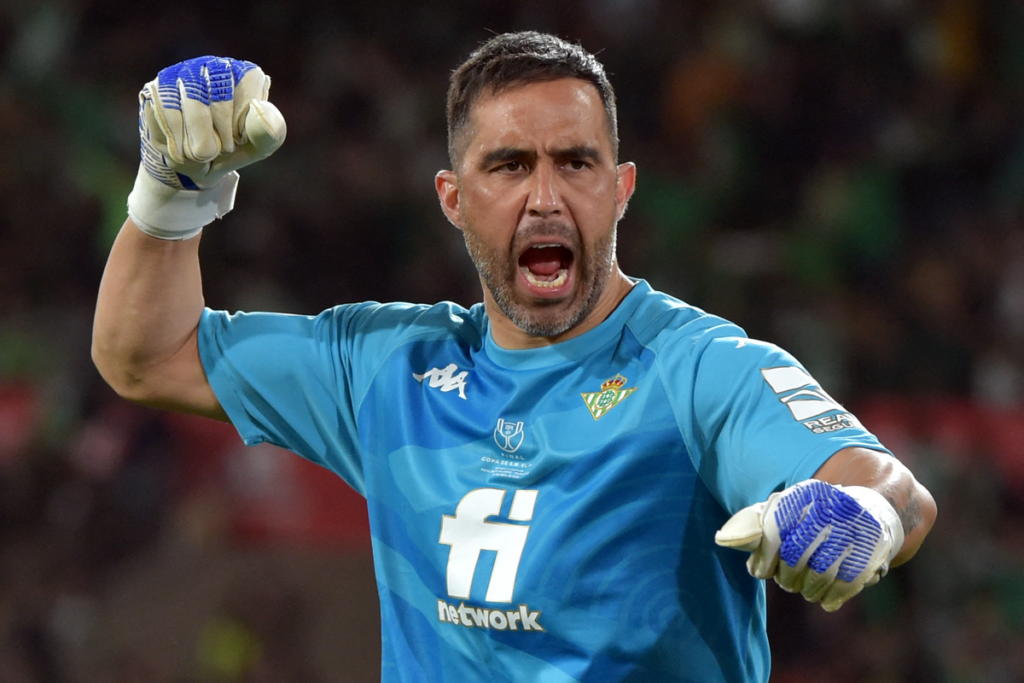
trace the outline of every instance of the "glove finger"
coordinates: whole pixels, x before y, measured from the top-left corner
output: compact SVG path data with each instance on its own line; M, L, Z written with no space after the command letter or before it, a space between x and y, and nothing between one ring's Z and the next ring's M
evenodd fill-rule
M762 536L761 513L766 503L758 503L740 510L729 518L726 522L715 534L715 541L719 546L734 548L741 550L753 551L760 545Z
M209 106L213 130L217 140L219 152L223 154L229 154L234 152L236 148L236 143L234 139L232 118L233 114L233 104L229 102L214 102Z
M853 576L852 580L835 579L819 599L824 610L828 612L835 611L865 588L878 582L887 569L886 556L887 551L884 545L876 546L871 556L866 559L856 545L850 545L830 566L827 573L846 578Z
M233 103L233 113L232 130L235 142L243 145L247 139L247 119L250 109L250 103L257 101L266 101L269 95L270 79L256 64L233 59L233 69L235 85Z
M170 125L167 121L166 114L160 116L160 107L151 99L147 98L143 99L140 93L141 106L140 111L140 133L145 138L142 142L147 143L158 151L162 155L171 156L171 148L176 146L180 148L174 141L173 135L169 136L165 129ZM180 112L174 112L177 116L176 120L179 140L181 139Z
M802 572L797 572L784 563L780 562L777 567L773 578L776 584L781 588L787 592L793 593L798 592L802 586Z
M825 525L818 533L805 550L794 567L790 571L794 572L791 584L792 592L800 592L808 601L817 602L822 596L836 577L843 562L850 553L849 549L842 555L825 567L825 571L821 572L817 571L824 563L819 551L827 549L825 545L832 531L832 525ZM783 561L781 565L789 569L787 562ZM790 572L785 572L787 578Z
M237 147L234 153L220 156L211 164L206 177L199 185L214 184L227 173L268 157L283 144L287 130L284 119L276 106L266 101L252 101L246 121L246 126L248 141L243 146Z
M818 573L812 569L808 569L805 574L800 592L807 601L816 603L822 600L834 582L839 571L840 563L836 562L823 573Z
M178 86L181 99L181 110L184 132L183 156L188 160L200 162L210 162L220 154L221 148L219 140L214 128L209 96L208 85L197 92L193 89L189 89L183 81L179 79Z
M837 610L846 602L862 591L869 577L864 575L859 575L854 582L848 582L838 579L832 584L821 599L821 606L827 612L833 612Z
M811 602L815 602L821 598L838 573L843 557L834 562L824 573L819 573L808 566L812 561L817 551L828 538L832 527L826 527L820 531L807 547L795 565L791 567L786 561L780 561L775 578L777 583L785 590L796 593L800 593Z
M748 557L746 565L749 573L755 578L764 579L770 578L776 574L778 563L778 555L777 550L774 552L764 548L765 542L763 541L762 546L756 550Z
M210 114L213 130L217 138L219 153L224 154L229 154L235 151L236 138L234 134L233 115L235 104L234 74L231 65L234 60L222 58L212 58L204 65L204 74L209 84L210 97L209 102Z
M763 530L763 539L761 543L748 560L748 571L757 578L767 579L776 575L779 565L781 542L778 526L775 520L775 513L780 497L778 493L773 493L763 505L760 515L760 520Z
M158 80L155 80L145 86L140 94L145 122L151 143L155 148L174 162L184 162L184 123L177 92L160 91Z
M790 566L784 558L781 562L775 579L785 589L791 592L805 593L808 587L807 582L812 579L811 574L817 574L807 566L818 550L828 538L831 531L830 525L819 530L810 543L806 546L794 565Z
M285 120L278 108L269 101L253 100L250 105L245 120L245 131L249 146L253 149L253 153L260 159L270 156L274 152L283 144L287 133L287 128Z

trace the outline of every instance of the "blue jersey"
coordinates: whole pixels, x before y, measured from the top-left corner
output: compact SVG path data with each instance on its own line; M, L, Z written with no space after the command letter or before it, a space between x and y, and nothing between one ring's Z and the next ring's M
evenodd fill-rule
M246 443L277 443L337 473L367 499L381 609L383 681L587 682L764 682L769 670L763 583L747 575L744 553L715 546L713 533L735 512L811 475L837 450L850 446L885 449L789 355L771 344L749 340L737 326L653 290L641 280L605 322L574 339L539 349L507 350L494 344L482 305L344 304L314 317L206 311L200 326L200 353L210 384Z

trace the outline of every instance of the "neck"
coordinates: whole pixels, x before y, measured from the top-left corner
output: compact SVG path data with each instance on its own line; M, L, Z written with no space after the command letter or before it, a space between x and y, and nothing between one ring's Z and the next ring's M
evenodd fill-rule
M553 345L579 336L596 327L613 312L635 284L616 265L614 271L597 303L584 319L576 325L563 333L550 337L530 335L515 324L507 317L494 300L486 286L483 287L485 310L488 316L494 341L503 349L527 349Z

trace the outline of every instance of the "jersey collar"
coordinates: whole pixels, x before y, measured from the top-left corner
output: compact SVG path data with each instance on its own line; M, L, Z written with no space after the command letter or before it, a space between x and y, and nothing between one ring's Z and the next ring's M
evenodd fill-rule
M486 330L484 348L486 354L496 365L509 369L527 370L554 366L565 363L578 361L620 336L622 328L635 311L644 297L653 291L645 280L634 280L635 285L608 317L594 328L572 339L548 346L530 349L506 349L501 347L494 341L489 322L485 316Z

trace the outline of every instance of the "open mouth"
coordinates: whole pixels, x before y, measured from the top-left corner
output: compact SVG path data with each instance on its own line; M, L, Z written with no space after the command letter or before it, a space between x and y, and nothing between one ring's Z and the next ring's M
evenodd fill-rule
M547 244L541 243L526 249L518 261L519 269L528 284L539 289L554 290L565 284L569 278L569 271L574 258L572 251L559 244Z

